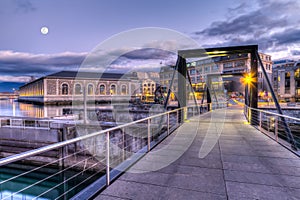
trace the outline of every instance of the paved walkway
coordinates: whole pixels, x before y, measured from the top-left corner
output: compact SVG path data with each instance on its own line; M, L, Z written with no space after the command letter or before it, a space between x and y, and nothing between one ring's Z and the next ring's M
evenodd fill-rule
M114 199L140 199L144 200L153 199L180 199L197 200L202 199L206 200L211 199L270 199L274 200L287 199L300 199L300 159L295 155L281 146L246 123L241 109L232 107L226 110L226 118L224 122L224 110L215 111L193 119L183 125L180 129L169 137L154 149L152 153L147 155L137 163L127 172L114 182L96 198L98 200L103 199L107 200ZM201 145L207 147L202 149L200 157L213 146L208 155L203 158L199 158L199 150ZM218 130L222 134L218 137ZM161 165L166 166L160 169ZM178 158L173 162L173 158ZM160 151L166 149L169 151Z

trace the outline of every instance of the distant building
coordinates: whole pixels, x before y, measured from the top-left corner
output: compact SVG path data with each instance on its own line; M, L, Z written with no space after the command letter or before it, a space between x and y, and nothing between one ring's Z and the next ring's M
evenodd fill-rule
M280 101L293 102L300 102L300 61L297 62L293 60L286 59L284 60L273 61L273 76L272 78L274 91L277 95L277 96Z
M223 56L211 58L207 58L187 63L188 70L191 80L192 86L194 91L199 92L203 92L204 89L209 77L210 77L211 85L215 90L220 90L225 87L231 91L241 91L243 87L240 82L240 78L242 74L249 73L251 68L251 59L250 54L234 54L236 55ZM173 78L174 67L165 66L161 68L160 76L161 84L167 87L169 87L172 76ZM259 53L266 71L270 80L272 77L272 63L271 56L263 53ZM258 70L258 91L269 91L265 80L263 77L261 67L259 65ZM177 81L177 73L176 75L171 90L176 93L178 88ZM239 75L239 77L234 77L230 75ZM223 77L219 76L223 74ZM199 95L198 99L201 98Z
M25 85L20 87L19 94L19 100L24 101L47 104L69 104L73 101L83 101L85 97L87 101L102 102L112 101L112 98L121 100L130 98L130 97L135 95L135 92L139 86L137 77L132 74L103 73L103 74L88 72L62 71L35 80Z

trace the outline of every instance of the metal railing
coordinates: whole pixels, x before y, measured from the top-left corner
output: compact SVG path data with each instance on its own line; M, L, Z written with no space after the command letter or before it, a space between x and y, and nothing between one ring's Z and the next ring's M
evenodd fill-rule
M97 190L103 188L123 172L114 170L117 166L125 164L127 169L130 166L181 125L187 119L196 115L204 113L214 109L227 107L227 103L219 103L217 106L209 104L204 104L197 106L190 106L169 111L115 127L99 131L93 132L93 130L85 129L86 134L78 136L75 138L4 158L0 159L0 165L4 172L3 178L0 179L0 195L1 199L5 199L24 198L24 195L33 195L35 199L68 199L84 189L88 185L93 184L97 181ZM5 170L9 172L6 176Z
M256 127L263 133L267 135L273 139L277 142L295 152L299 155L297 151L300 147L300 119L298 118L283 115L268 111L252 108L246 105L245 105L244 109L244 113L246 118L250 123ZM286 128L286 124L288 125L291 131L292 137L288 134Z
M49 119L31 118L13 117L0 117L0 128L3 127L13 128L32 129L50 129L50 124L53 122L57 122L58 120Z

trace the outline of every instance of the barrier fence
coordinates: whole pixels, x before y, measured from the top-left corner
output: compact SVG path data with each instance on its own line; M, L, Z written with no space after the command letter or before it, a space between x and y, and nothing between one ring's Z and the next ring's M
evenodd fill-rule
M176 109L135 121L104 130L89 133L90 130L86 129L86 134L75 138L18 154L7 157L0 160L1 172L0 186L1 190L0 195L1 199L69 199L76 194L75 198L87 198L97 191L87 192L85 188L92 189L87 185L92 185L96 182L98 191L106 186L123 172L114 170L118 166L125 165L125 169L129 167L141 157L180 126L185 120L197 115L208 112L215 109L227 107L227 103L219 103L217 104L203 104L196 106L190 106ZM42 159L45 164L40 165Z
M286 115L282 115L275 113L258 109L252 108L246 105L245 105L244 109L244 113L247 120L261 131L273 139L277 142L294 151L297 152L297 149L300 148L300 119Z

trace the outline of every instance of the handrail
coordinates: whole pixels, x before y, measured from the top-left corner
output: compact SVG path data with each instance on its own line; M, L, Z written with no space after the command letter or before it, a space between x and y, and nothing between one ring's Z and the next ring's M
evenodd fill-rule
M59 150L59 158L42 165L43 168L51 165L57 162L60 172L64 173L65 170L76 166L85 171L93 167L97 172L104 172L103 176L94 183L101 187L102 188L109 185L111 181L115 180L121 172L113 166L121 166L126 169L147 153L172 132L178 128L184 121L184 120L202 113L205 112L210 112L209 107L212 107L211 111L219 108L223 108L227 107L227 102L222 102L216 103L205 103L183 107L157 114L141 119L114 127L92 133L46 146L10 156L0 159L0 166L13 163L18 161L30 159L35 156L54 150ZM147 127L145 138L141 138L141 142L146 141L137 149L130 149L132 144L127 144L124 129L141 122ZM121 130L121 136L123 139L121 151L115 154L113 148L111 150L111 145L114 144L110 135ZM87 147L81 147L80 142L79 145L79 150L76 142L83 141L89 139L95 138L100 135L103 147L97 148L101 153L98 155L97 152L93 152L95 147L97 147L96 138L92 143L93 149L89 149L90 142ZM158 138L155 138L155 135L151 126L154 118L158 118L163 117L165 118L158 120L161 122L166 122L166 129L162 130L159 126L161 132L157 134ZM1 181L1 184L5 184L19 177L24 176L29 173L33 172L42 167L37 167L37 168L27 171L7 180ZM99 191L99 187L95 190L93 186L87 194L91 196L91 193ZM8 198L18 194L24 190L24 187L23 189L13 192ZM68 145L75 144L75 147L71 146L68 152ZM126 155L127 150L134 153ZM81 164L77 166L77 158ZM29 186L25 188L33 187L36 183ZM42 180L46 180L53 175L47 177ZM56 187L51 187L48 191L49 191ZM85 195L83 192L78 195ZM100 157L95 158L96 154ZM77 184L75 187L79 186L81 184ZM87 155L84 153L88 150ZM80 157L76 158L76 154ZM74 156L75 160L71 160ZM58 184L66 184L62 182ZM91 159L89 164L88 159ZM66 176L63 173L62 176Z
M281 117L283 117L291 119L298 121L300 121L300 118L297 118L286 115L284 115L272 112L259 109L255 108L252 108L246 105L245 106L251 109L256 111L265 113L278 116Z
M4 158L0 159L0 166L1 166L14 162L19 161L26 158L52 150L81 141L82 140L88 139L102 134L116 130L124 128L128 126L132 125L152 119L158 117L175 112L188 108L188 106L186 107L178 108L173 110L158 114L151 116L138 120L107 129L89 134L87 135L80 136L69 140L60 142L43 147L38 148L36 149L30 150L26 152L14 155ZM200 105L205 105L209 105L206 103Z
M298 118L293 117L272 112L250 107L245 104L245 108L244 112L247 119L249 122L249 118L248 113L252 110L257 112L257 116L256 117L257 121L257 125L260 131L273 139L280 144L288 148L291 148L292 151L297 152L299 147L300 147L300 137L292 134L290 131L291 137L292 135L291 140L285 129L285 135L280 134L279 128L280 122L285 123L286 123L286 119L294 120L295 121L300 122L300 119ZM264 124L265 122L266 121L262 119L262 113L267 114L273 116L273 122L269 121L268 117L266 118L267 122L267 128L264 128L263 122ZM274 136L268 134L271 133L274 132ZM272 123L274 127L271 127L270 123ZM279 140L279 137L283 138L283 140ZM290 146L285 143L287 142L290 143ZM272 137L276 136L275 137L275 138ZM284 142L282 142L282 141L286 141ZM299 155L298 153L296 154Z

